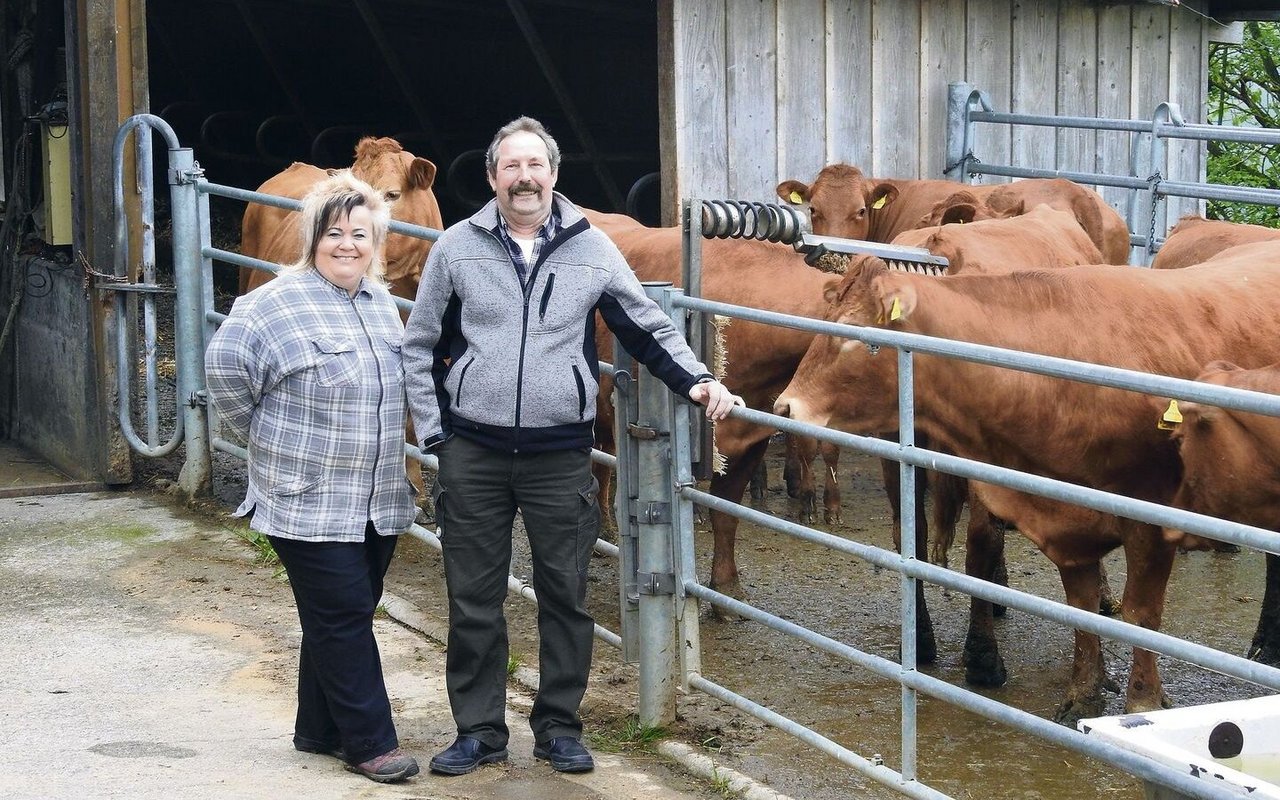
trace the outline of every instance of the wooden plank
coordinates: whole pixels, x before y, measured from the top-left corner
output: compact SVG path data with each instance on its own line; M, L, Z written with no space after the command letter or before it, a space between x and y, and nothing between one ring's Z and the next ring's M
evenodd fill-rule
M727 196L727 110L725 88L725 0L675 0L673 24L675 36L674 69L674 92L678 111L676 129L677 188L679 197L721 198Z
M919 117L920 121L919 147L921 155L920 176L926 178L945 179L947 107L949 83L964 80L966 63L965 0L934 0L923 3L921 13L921 84Z
M966 26L968 45L966 51L966 73L968 82L987 93L994 110L1007 112L1011 110L1011 31L1012 0L989 0L989 2L973 2L968 5ZM1009 164L1011 135L1009 126L981 124L975 127L973 151L978 158L991 163ZM981 182L989 182L998 179L984 178Z
M1133 23L1132 56L1133 64L1130 112L1134 119L1151 119L1157 105L1167 100L1169 89L1169 51L1170 9L1151 6L1134 7L1132 19ZM1167 157L1153 165L1146 150L1150 137L1140 137L1139 144L1141 178L1159 170L1164 176L1168 174ZM1166 208L1160 203L1154 221L1157 234L1166 224ZM1145 235L1151 230L1152 218L1144 213L1143 219L1134 221L1140 226L1137 231Z
M684 115L675 91L676 75L676 42L678 35L674 27L675 19L675 0L658 0L657 13L657 47L660 175L661 193L661 220L664 227L678 224L681 186L678 159L677 133Z
M825 88L825 14L822 0L786 0L777 5L777 104L778 108L777 173L788 175L814 175L823 167L826 155Z
M872 123L868 108L874 92L871 52L871 0L829 0L826 10L827 70L826 92L827 144L826 163L845 162L869 171L872 162ZM808 182L814 177L780 173L780 179L795 178Z
M1014 113L1054 115L1056 99L1053 92L1045 88L1055 86L1057 74L1057 26L1058 0L1014 0L1012 8L1012 109ZM1014 164L1027 167L1053 168L1055 161L1055 134L1052 128L1024 126L1014 126L1011 135L1011 157Z
M1098 19L1095 5L1081 0L1063 0L1059 13L1057 112L1060 116L1097 116L1097 57ZM1057 133L1057 169L1091 172L1094 168L1097 135L1095 131L1076 129L1060 129Z
M917 178L920 172L920 157L918 139L913 133L920 125L918 99L920 88L919 72L920 54L920 4L895 0L872 0L872 71L875 89L871 104L874 152L871 166L872 174L880 177L903 178Z
M728 112L727 197L763 201L775 200L774 188L778 182L774 149L778 134L776 100L777 96L775 47L777 0L737 0L727 18L727 47L726 78Z
M1207 33L1201 17L1188 12L1175 12L1171 19L1169 77L1171 100L1179 105L1185 123L1204 123L1204 108L1207 83ZM1168 143L1169 161L1169 175L1173 180L1195 182L1203 181L1206 155L1206 144L1198 141L1170 139ZM1169 198L1166 225L1172 225L1183 215L1203 213L1204 203L1194 198Z
M1098 9L1097 46L1097 115L1104 118L1130 119L1130 77L1131 73L1130 50L1132 34L1131 7L1123 5L1108 6ZM1123 176L1130 174L1130 148L1131 134L1120 132L1099 132L1097 138L1097 154L1094 171ZM1100 193L1123 217L1128 214L1132 194L1127 190L1102 186Z

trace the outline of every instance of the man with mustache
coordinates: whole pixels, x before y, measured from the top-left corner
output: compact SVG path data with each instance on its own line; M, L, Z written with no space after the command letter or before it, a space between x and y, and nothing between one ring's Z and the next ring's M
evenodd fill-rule
M591 665L594 623L585 606L588 564L600 521L590 460L599 376L594 339L594 314L597 310L632 355L677 393L705 406L708 419L719 420L741 402L700 363L662 310L648 298L618 249L564 196L554 192L560 160L559 146L538 121L523 116L500 128L486 152L486 170L496 198L467 220L451 226L432 247L406 329L402 351L410 409L423 450L438 454L440 466L433 494L440 531L450 611L446 681L458 735L453 744L431 759L432 772L455 776L507 758L508 731L504 719L509 640L502 610L510 567L512 523L520 510L530 544L538 605L540 681L529 721L535 737L534 756L562 772L591 771L594 759L582 743L579 711Z

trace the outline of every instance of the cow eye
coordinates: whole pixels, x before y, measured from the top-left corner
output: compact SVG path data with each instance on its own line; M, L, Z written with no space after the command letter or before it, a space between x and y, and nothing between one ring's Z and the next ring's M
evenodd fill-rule
M400 198L401 194L401 190L389 190L384 192L384 199L390 202L395 202Z

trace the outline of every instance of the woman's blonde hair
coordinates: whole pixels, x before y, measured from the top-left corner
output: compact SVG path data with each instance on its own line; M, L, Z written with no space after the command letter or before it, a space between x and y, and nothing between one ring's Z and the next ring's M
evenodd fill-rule
M380 192L353 174L350 169L335 170L325 179L315 185L302 200L301 255L295 263L284 268L283 272L304 272L316 267L314 258L317 245L326 231L355 208L364 205L372 214L372 227L370 234L374 254L365 276L378 285L385 286L383 252L390 220L390 207Z

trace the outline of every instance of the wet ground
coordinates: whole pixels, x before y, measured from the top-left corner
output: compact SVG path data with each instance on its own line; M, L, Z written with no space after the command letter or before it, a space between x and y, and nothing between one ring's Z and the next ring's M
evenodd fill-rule
M894 769L899 765L899 687L751 622L722 623L702 615L703 675L809 726L866 758L878 754ZM923 696L919 706L919 774L924 781L956 798L1142 798L1141 782L1103 763L1025 737L1000 725ZM897 659L899 575L785 536L743 524L739 534L738 556L748 601L772 613L881 656ZM855 771L713 699L700 694L680 700L678 733L694 744L708 745L727 763L798 799L827 800L900 796L862 778ZM1178 556L1165 615L1165 631L1230 653L1243 654L1256 624L1263 586L1263 559L1255 553L1192 553ZM1060 701L1069 675L1072 646L1070 630L1012 610L996 626L1010 678L1006 686L984 694L1048 719ZM879 483L879 464L868 457L843 455L844 525L817 527L876 546L891 548L888 506ZM964 685L960 658L968 612L968 597L933 586L925 590L938 639L939 662L924 671L949 683ZM444 618L443 581L437 554L414 539L406 542L388 579L391 589ZM1264 690L1165 658L1160 665L1168 694L1178 706L1260 695ZM1058 571L1022 537L1011 533L1007 545L1011 586L1061 601ZM619 663L617 651L601 643L597 648L595 682L612 686L609 704L587 705L587 720L616 717L634 697L634 668ZM593 565L592 604L599 623L617 630L616 581L612 560L597 556ZM513 651L532 666L537 652L532 606L515 599L508 604ZM763 506L784 517L790 507L781 487L781 446L770 450L771 487ZM1121 687L1127 680L1129 647L1104 641L1108 670ZM707 581L711 535L700 525L698 543L700 578ZM1119 592L1126 570L1118 552L1106 561L1114 588ZM1123 696L1108 695L1108 714L1123 713ZM963 565L963 544L958 542L951 555L952 565ZM517 554L514 574L527 569Z

